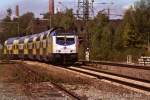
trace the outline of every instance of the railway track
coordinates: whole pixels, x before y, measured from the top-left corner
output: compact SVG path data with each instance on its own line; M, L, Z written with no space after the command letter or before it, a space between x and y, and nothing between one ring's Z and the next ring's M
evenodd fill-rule
M138 65L133 64L131 65L132 64L118 63L112 62L98 61L91 61L89 62L82 60L78 62L86 65L90 64L94 64L107 65L117 67L121 67L132 68L137 69L150 70L150 66Z
M141 90L147 93L146 94L148 93L149 96L150 94L150 81L148 80L140 79L132 77L122 75L113 73L100 70L98 70L88 66L84 66L80 65L81 66L72 66L64 68L64 67L65 66L60 66L61 68L63 67L63 69L65 69L79 73L84 74L89 76L94 77L101 80L107 80L113 83L113 82L118 83L122 85L123 85L136 89ZM61 91L62 91L69 96L76 100L83 100L77 96L73 93L67 90L60 85L56 84L58 83L52 82L54 85L55 86ZM29 70L33 70L31 69L29 68Z
M81 100L83 99L79 97L73 93L67 90L62 86L54 82L51 82L53 85L61 91L63 91L63 92L74 100Z
M0 60L0 64L16 64L16 62L14 61L8 61Z
M51 84L59 90L61 91L68 96L73 100L81 100L83 99L77 96L77 95L66 89L61 85L60 85L57 83L53 81L51 81ZM28 70L33 72L34 73L38 73L36 71L28 67L26 67ZM25 63L23 62L17 61L16 63Z
M148 93L150 93L150 81L142 79L135 78L122 75L116 74L109 72L102 71L86 67L72 67L74 66L66 68L69 70L78 72L84 74L92 76L99 79L103 79L108 80L112 82L114 82L127 86L140 90L144 91Z

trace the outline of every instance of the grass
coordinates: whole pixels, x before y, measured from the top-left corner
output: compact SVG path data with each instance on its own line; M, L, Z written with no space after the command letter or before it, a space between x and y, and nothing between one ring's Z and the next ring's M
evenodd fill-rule
M49 81L48 77L46 76L48 75L42 74L44 75L37 73L39 72L36 72L26 68L26 66L22 65L21 64L19 69L18 67L13 73L13 76L15 81L21 83L35 83Z
M61 83L76 84L87 84L90 82L87 79L83 78L80 77L70 73L60 70L55 70L57 69L53 70L53 69L50 71L49 71L46 69L44 69L39 66L31 66L23 64L20 64L18 68L13 72L13 76L16 82L27 83L33 83L46 82L53 81L51 82Z
M84 78L79 75L74 74L70 72L64 71L59 69L55 69L55 67L44 67L44 68L39 65L36 65L36 64L32 66L33 65L29 65L22 63L18 63L20 64L5 64L1 65L0 63L0 78L3 78L5 82L12 83L19 83L24 84L33 83L48 82L65 83L72 85L77 84L88 84L90 83L87 78L84 77Z

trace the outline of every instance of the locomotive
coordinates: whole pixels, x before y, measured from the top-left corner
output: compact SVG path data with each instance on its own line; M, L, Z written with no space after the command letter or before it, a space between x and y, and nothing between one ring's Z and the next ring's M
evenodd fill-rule
M4 55L6 55L10 58L8 59L25 59L42 61L47 62L55 63L59 62L60 63L64 63L64 64L69 62L73 63L77 61L78 59L78 37L75 31L67 32L65 32L64 29L60 28L52 28L47 31L42 32L37 34L20 37L9 38L9 39L5 41L4 46Z

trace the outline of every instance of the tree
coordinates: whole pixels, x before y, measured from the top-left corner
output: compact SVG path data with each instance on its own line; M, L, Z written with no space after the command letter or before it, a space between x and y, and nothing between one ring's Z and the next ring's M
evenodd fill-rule
M91 37L91 51L92 55L91 53L92 58L97 59L103 58L101 57L103 56L102 53L99 52L103 52L103 48L101 48L105 45L103 44L102 43L102 39L104 38L105 34L104 35L102 34L104 30L104 27L108 25L109 21L108 16L107 16L104 14L98 13L98 15L94 18L93 23L92 21L89 25L91 26L88 28L90 33L92 34Z
M2 22L3 31L4 32L0 33L0 38L3 43L6 39L7 39L11 37L16 37L21 36L22 33L26 32L26 28L30 25L30 23L34 18L34 14L31 12L27 12L29 13L26 13L18 18L16 19L10 20L12 19L8 16L5 17ZM19 23L19 28L20 32L18 35L18 25Z
M123 29L124 31L123 32L124 46L130 47L141 48L145 47L145 45L147 42L147 33L150 32L150 12L149 14L150 10L150 6L149 3L150 1L148 0L144 1L146 0L141 0L141 1L136 3L135 6L136 7L131 7L130 9L126 11L124 18L123 25L124 26Z
M52 27L63 27L67 30L74 28L75 28L75 23L74 25L75 21L75 18L73 14L73 10L71 9L65 9L67 10L63 12L59 12L56 14L51 16L52 22L51 21L52 25L51 23ZM50 17L49 13L47 13L44 15L44 19L50 19Z
M19 24L20 28L20 33L25 33L27 34L32 33L28 30L26 29L29 27L31 27L31 23L33 19L34 21L35 16L34 18L34 13L30 12L28 12L26 13L21 16L20 17L18 20L18 21L20 25Z
M7 16L10 17L11 17L12 13L12 9L10 8L8 8L7 11Z

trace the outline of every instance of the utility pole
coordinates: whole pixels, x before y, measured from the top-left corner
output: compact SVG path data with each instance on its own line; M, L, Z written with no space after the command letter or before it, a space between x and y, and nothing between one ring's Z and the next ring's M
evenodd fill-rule
M93 5L94 1L95 0L78 0L78 6L77 13L77 17L79 20L88 21L90 17L94 17L92 16L94 13Z
M90 54L90 50L91 52L90 47L90 33L88 31L87 23L89 20L89 19L93 17L94 13L93 5L94 1L95 0L78 0L78 4L77 15L78 20L79 20L83 21L84 25L84 36L85 38L83 46L84 45L85 58L88 62L90 60L90 56L89 58Z

